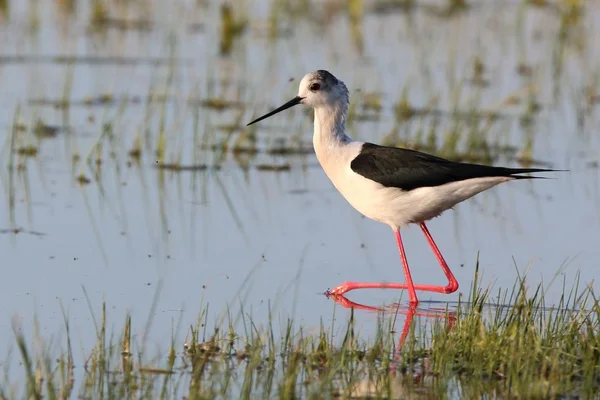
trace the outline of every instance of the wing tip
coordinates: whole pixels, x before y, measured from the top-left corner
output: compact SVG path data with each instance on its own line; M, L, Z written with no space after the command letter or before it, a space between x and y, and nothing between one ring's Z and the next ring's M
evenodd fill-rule
M553 180L558 178L551 177L547 177L534 175L520 175L518 174L537 173L560 172L570 172L570 170L562 169L528 169L524 170L520 170L514 172L509 176L516 179L548 179Z

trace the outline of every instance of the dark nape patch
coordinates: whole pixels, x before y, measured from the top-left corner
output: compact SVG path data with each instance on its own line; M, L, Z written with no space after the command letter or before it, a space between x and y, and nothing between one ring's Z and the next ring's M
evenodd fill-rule
M337 84L338 82L337 78L329 72L326 70L318 70L317 72L316 70L317 77L322 80L333 84Z

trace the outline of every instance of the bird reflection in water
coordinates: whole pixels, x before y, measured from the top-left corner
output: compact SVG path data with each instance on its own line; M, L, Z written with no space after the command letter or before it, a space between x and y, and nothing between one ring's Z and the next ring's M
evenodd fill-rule
M401 350L404 346L415 316L445 319L447 332L453 328L457 318L456 311L446 308L439 307L423 308L414 305L402 306L396 303L386 306L374 306L358 303L350 300L342 295L335 295L327 293L327 297L345 308L385 314L405 315L406 317L403 327L398 340L398 344L393 356L389 372L391 377L398 377L398 368L402 363ZM433 394L423 390L419 394L406 390L408 389L401 380L395 379L392 382L392 398L404 398L411 393L410 398L417 399L430 399ZM375 394L375 383L366 379L354 390L352 398L368 396ZM426 382L427 378L423 367L414 370L412 376L413 378L412 383L416 385L420 385L422 389L426 389L422 386L429 386ZM404 372L400 375L406 375Z
M342 295L336 295L330 294L326 296L345 308L352 308L356 310L363 310L387 314L393 314L406 315L406 319L398 343L398 351L402 348L408 335L414 316L418 316L434 318L445 318L447 321L447 326L448 330L452 329L456 320L456 312L445 308L429 308L425 309L412 305L402 307L397 303L386 306L372 306L358 303L350 300Z

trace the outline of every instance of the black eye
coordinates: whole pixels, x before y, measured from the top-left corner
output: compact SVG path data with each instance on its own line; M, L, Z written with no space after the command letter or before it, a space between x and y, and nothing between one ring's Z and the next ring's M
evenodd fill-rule
M321 85L318 83L312 83L309 87L310 90L314 92L318 91L319 89L320 91Z

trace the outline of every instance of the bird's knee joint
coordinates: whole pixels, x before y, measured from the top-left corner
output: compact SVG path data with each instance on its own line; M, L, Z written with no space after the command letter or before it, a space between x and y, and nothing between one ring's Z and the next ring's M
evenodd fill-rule
M445 294L449 294L453 293L458 290L459 285L457 284L459 283L452 283L445 287Z

